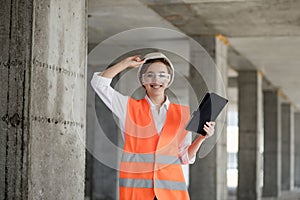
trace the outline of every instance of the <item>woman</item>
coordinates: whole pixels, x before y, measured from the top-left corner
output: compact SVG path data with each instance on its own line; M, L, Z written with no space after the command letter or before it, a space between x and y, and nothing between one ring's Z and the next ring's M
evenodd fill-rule
M119 187L120 197L121 200L150 200L157 199L161 200L172 199L184 200L189 198L184 178L182 171L181 164L194 164L195 156L201 145L204 140L214 134L215 122L209 122L202 128L207 132L206 136L199 135L191 145L191 134L183 129L190 118L189 107L171 103L165 93L166 88L170 86L174 78L174 67L168 58L162 53L157 52L148 54L142 59L138 55L129 57L100 73L95 73L91 82L92 86L96 92L103 101L121 121L121 125L123 130L122 134L124 141L124 149L120 165ZM124 96L113 89L110 85L112 78L125 69L130 67L139 68L138 74L138 78L140 82L146 90L146 97L140 100L136 100L128 96Z

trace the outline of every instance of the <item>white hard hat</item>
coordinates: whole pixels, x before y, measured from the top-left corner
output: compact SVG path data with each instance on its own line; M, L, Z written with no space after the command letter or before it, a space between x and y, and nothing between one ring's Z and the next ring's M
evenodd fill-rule
M163 53L159 52L155 52L147 54L143 57L143 58L145 62L145 63L140 66L138 70L137 76L139 81L141 84L142 86L143 84L141 79L142 75L140 74L142 70L141 70L146 62L148 61L146 60L150 60L163 59L167 61L171 69L171 79L167 86L168 88L171 85L174 79L174 68L172 63L171 62Z

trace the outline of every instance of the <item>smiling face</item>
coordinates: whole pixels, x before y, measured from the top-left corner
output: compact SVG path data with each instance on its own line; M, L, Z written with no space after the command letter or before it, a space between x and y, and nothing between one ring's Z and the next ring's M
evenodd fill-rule
M170 75L168 71L168 68L164 63L160 62L154 62L149 66L144 74L145 80L150 80L152 81L147 81L143 84L146 90L149 97L160 96L160 95L164 96L164 92L167 87L169 81L165 81L167 77L170 77Z

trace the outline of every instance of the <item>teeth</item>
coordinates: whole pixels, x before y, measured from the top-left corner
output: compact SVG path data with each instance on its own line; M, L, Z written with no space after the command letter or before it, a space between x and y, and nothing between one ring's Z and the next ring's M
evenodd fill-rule
M157 89L161 87L160 85L152 85L152 88Z

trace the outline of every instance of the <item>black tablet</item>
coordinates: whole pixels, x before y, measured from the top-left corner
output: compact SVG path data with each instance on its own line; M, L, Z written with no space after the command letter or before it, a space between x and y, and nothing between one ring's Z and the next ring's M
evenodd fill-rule
M193 112L192 116L185 129L189 131L190 131L201 134L205 136L207 134L206 133L203 129L205 123L211 121L215 121L218 116L222 110L228 102L228 100L214 93L206 93L206 94L199 105L196 111Z

